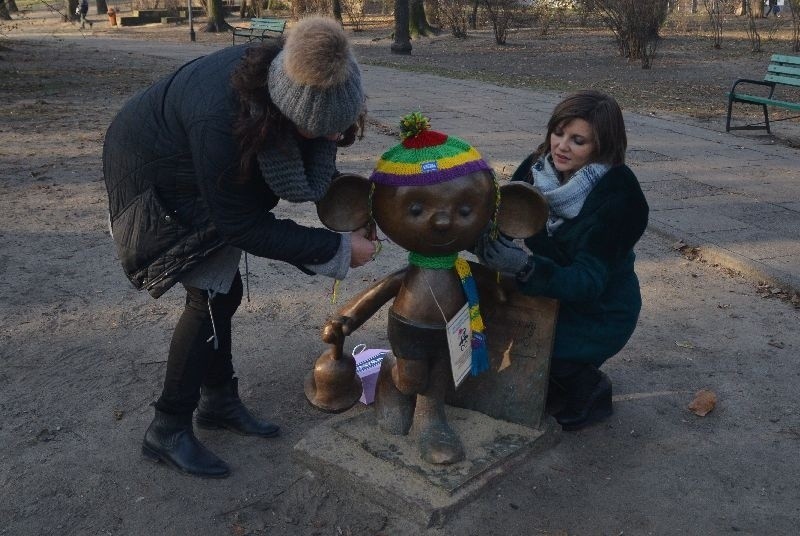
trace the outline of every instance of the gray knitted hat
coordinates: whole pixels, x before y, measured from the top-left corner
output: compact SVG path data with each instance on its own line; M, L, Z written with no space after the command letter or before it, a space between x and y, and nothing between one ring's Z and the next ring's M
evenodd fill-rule
M364 96L359 69L344 31L334 19L316 16L303 19L289 32L283 49L273 61L269 69L268 88L272 100L281 112L298 127L317 137L344 131L355 122L364 105Z

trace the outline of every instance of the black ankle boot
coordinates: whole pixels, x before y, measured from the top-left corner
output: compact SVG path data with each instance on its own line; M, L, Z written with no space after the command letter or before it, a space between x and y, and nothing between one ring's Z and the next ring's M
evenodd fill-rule
M575 431L602 420L608 417L613 413L612 402L612 387L610 379L593 365L587 364L573 364L573 367L563 367L562 371L567 374L558 377L559 369L554 367L554 375L553 380L566 390L565 408L554 415L557 421L565 431Z
M163 462L176 469L192 475L209 478L223 478L228 476L230 472L228 465L200 443L193 433L191 414L179 415L172 415L156 410L154 419L146 431L142 446L142 454L146 459L156 462Z
M252 435L267 438L277 436L279 432L279 427L269 422L256 419L247 409L239 398L238 389L238 378L232 378L228 383L214 387L201 386L201 397L198 404L196 420L198 427L206 429L227 429L243 435Z

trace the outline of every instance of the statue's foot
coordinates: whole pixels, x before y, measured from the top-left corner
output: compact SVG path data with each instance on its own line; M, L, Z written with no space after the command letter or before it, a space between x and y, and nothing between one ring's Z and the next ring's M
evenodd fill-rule
M394 355L388 354L382 362L376 387L376 391L374 404L376 419L381 429L386 432L393 435L407 435L412 424L415 407L416 395L405 395L398 390L392 377L392 370L395 366L396 361Z
M464 448L460 439L445 420L437 419L420 426L418 441L419 443L420 454L423 460L431 464L444 465L456 463L465 460Z

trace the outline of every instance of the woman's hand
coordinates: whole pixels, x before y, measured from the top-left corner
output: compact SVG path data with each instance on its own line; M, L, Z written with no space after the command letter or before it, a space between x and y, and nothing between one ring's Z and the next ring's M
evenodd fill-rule
M377 251L377 238L375 230L364 227L351 232L351 254L350 267L353 268L361 266L373 260L374 256Z
M483 236L483 242L477 249L477 253L482 263L499 272L513 275L519 277L528 264L529 256L523 249L518 246L511 240L501 235L496 240L492 240L488 233Z

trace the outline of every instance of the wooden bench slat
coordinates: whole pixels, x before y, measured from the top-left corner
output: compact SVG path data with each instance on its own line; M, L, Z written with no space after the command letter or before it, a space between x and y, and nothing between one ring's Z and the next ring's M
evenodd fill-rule
M786 63L800 66L800 56L793 56L776 54L771 57L771 62Z
M765 76L765 81L776 82L774 83L790 86L800 87L800 77L794 77L778 75L769 75Z
M773 63L768 66L768 73L781 74L792 76L800 78L800 66L795 67L784 64L779 64Z
M744 94L735 94L734 99L741 102L748 102L767 105L778 106L794 110L800 110L800 103L796 103L757 96Z

